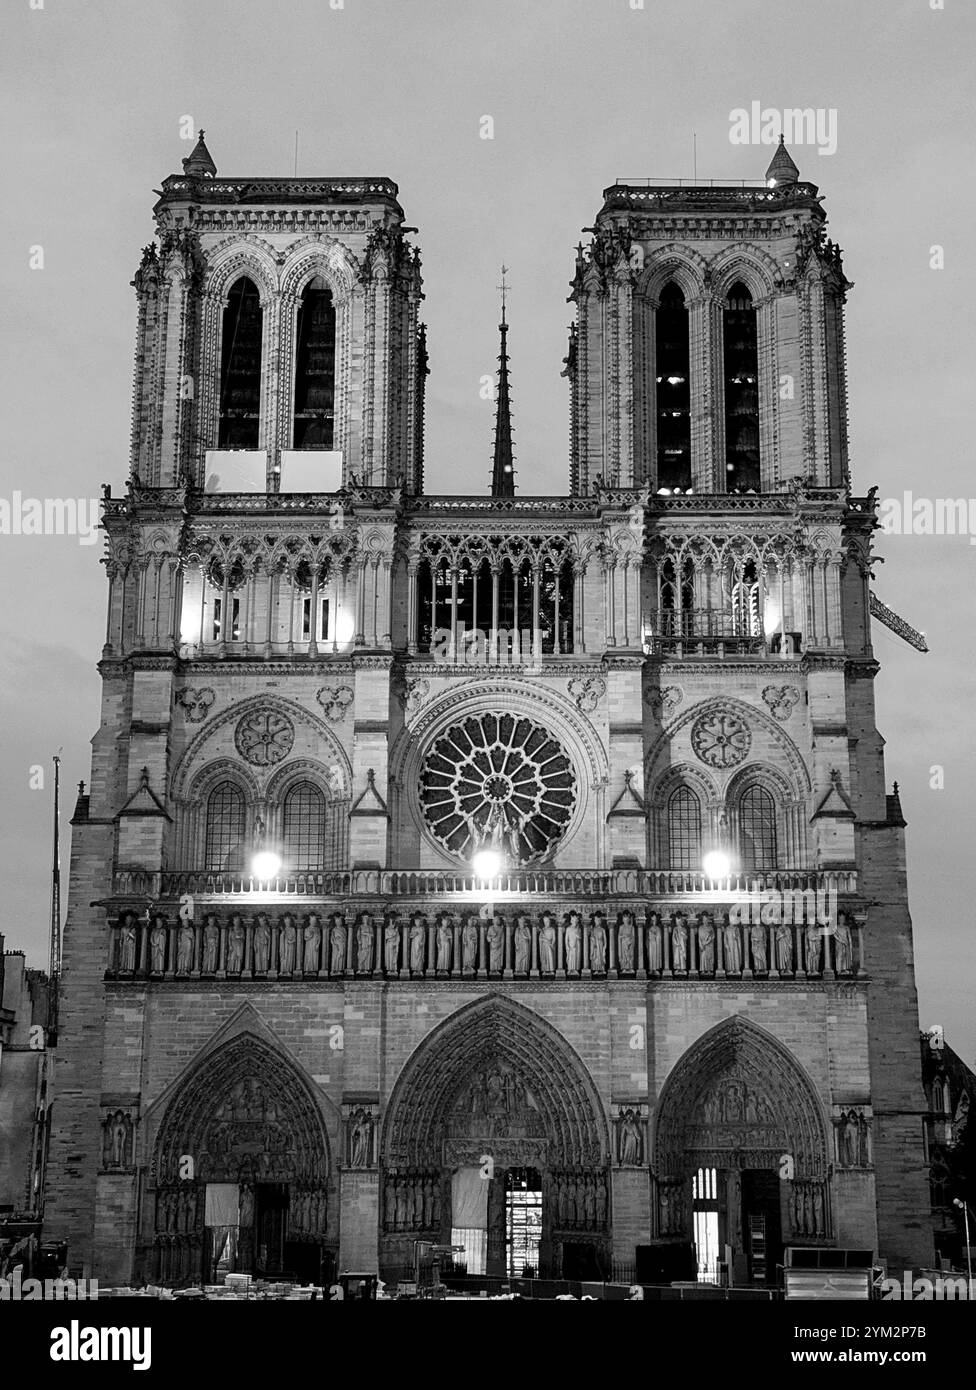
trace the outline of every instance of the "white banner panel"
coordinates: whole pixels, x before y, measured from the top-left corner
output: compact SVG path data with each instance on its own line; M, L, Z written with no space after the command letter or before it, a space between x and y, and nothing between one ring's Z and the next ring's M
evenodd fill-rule
M206 452L205 461L206 473L204 491L208 493L267 493L267 452L263 450L211 450Z
M282 450L281 457L279 492L284 493L333 493L340 488L342 480L342 451L316 450Z

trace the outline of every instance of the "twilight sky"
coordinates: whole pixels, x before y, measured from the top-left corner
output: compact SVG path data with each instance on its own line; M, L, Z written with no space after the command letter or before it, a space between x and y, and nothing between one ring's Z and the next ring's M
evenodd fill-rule
M492 419L478 382L495 368L498 265L510 266L510 334L518 487L529 494L567 489L568 386L561 378L574 245L600 209L602 189L619 177L691 177L694 129L700 178L761 178L771 149L730 144L730 112L751 104L836 110L836 153L793 147L802 176L818 184L853 282L847 316L852 462L856 492L878 483L881 498L971 496L975 185L971 54L976 14L963 0L791 0L599 0L343 0L142 0L26 0L6 0L2 64L5 194L0 209L2 498L95 498L103 480L122 490L127 464L135 300L129 283L152 229L153 190L192 148L179 137L184 116L203 127L220 175L291 175L298 129L300 175L393 177L423 254L432 374L428 383L427 490L482 492L490 474ZM908 861L922 1024L943 1023L948 1041L972 1064L976 1051L973 845L976 810L972 729L975 536L879 536L878 594L927 636L931 652L921 656L875 623L878 718L908 823ZM50 756L63 746L65 866L71 809L100 713L97 661L104 633L105 591L100 544L82 546L74 536L0 536L0 747L4 906L0 931L36 965L46 964L51 831ZM32 765L45 765L45 788L31 790ZM482 116L493 116L494 140L478 138ZM944 247L944 269L931 269L932 246Z

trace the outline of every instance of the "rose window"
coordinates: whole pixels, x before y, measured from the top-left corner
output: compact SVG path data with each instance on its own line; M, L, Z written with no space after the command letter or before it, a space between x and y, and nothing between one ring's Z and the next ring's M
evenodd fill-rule
M287 717L274 710L259 710L243 716L236 727L235 742L238 752L249 762L258 767L266 767L278 763L291 751L295 737L293 725Z
M466 859L482 848L496 849L512 864L525 865L543 858L565 834L575 803L576 781L569 756L554 735L527 718L489 714L465 718L437 739L424 759L419 786L420 801L427 826L435 838L450 851Z
M699 759L713 767L723 769L735 766L746 757L751 746L751 733L746 723L737 715L728 711L720 711L703 715L696 720L691 731L692 746Z

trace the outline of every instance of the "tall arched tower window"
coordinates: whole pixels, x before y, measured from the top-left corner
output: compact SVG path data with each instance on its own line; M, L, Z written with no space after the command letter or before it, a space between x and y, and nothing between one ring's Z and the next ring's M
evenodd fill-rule
M282 824L282 844L285 867L290 870L320 870L325 868L326 806L323 792L312 783L304 781L293 786L284 798Z
M335 370L336 342L336 312L331 291L326 281L317 275L306 287L298 310L293 443L295 449L333 449L334 436Z
M243 867L243 861L246 818L244 797L240 789L231 782L221 782L211 792L207 802L205 840L205 869L213 871L240 871Z
M257 288L249 278L241 277L231 288L223 319L219 406L218 449L255 449L259 446L263 315Z
M664 287L656 314L656 402L657 424L657 487L685 490L691 486L690 363L688 314L681 290L672 282Z
M730 492L760 491L761 486L759 439L758 358L757 315L750 292L740 281L730 289L723 315L725 414L726 489Z
M751 785L744 790L739 799L737 815L738 847L741 870L745 873L768 871L777 868L776 804L773 797L767 789L758 785Z
M670 850L670 868L678 870L699 870L701 866L701 805L697 796L689 787L677 787L668 798L668 835Z

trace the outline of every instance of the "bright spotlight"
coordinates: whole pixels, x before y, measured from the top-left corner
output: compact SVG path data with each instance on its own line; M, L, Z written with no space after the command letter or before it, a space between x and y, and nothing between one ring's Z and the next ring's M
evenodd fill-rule
M484 880L496 878L502 872L502 858L495 850L480 850L472 858L472 868L476 877Z
M272 851L261 851L254 855L251 862L251 869L253 877L263 882L276 878L281 868L281 857Z
M731 862L729 856L721 851L713 851L705 855L703 862L703 869L706 876L713 880L723 879L729 877L731 870Z

